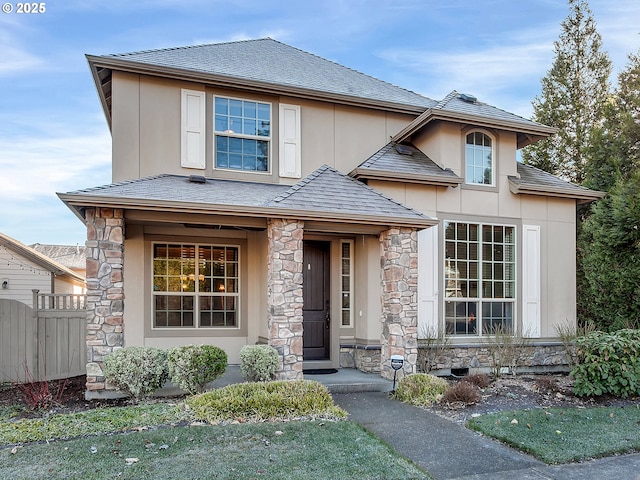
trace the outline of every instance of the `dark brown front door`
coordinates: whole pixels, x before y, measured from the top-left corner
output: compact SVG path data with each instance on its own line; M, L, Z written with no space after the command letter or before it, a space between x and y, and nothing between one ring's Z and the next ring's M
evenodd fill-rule
M303 291L303 360L330 360L330 243L319 241L304 241Z

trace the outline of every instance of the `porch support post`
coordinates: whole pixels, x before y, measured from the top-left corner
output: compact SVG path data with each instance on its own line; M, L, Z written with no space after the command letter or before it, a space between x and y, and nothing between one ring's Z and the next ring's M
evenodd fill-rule
M391 228L380 234L381 250L382 289L381 300L382 324L381 345L381 376L392 380L395 371L391 368L390 359L392 355L401 355L404 359L404 364L402 370L398 372L398 378L404 375L416 372L418 350L417 337L417 283L418 273L417 232L416 228Z
M104 208L86 209L85 217L87 226L86 255L87 311L86 343L87 347L87 398L97 395L99 391L109 389L105 382L103 363L105 356L124 345L123 328L124 295L123 282L124 232L124 213L122 209Z
M291 380L303 379L303 343L302 339L303 329L303 232L304 222L290 219L269 219L267 228L268 240L268 310L269 344L278 350L281 363L276 379Z

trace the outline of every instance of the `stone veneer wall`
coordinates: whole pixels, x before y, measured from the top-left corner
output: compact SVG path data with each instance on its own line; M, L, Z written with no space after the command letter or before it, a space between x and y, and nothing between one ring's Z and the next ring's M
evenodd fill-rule
M124 290L123 285L124 217L122 209L104 208L86 209L85 217L87 226L86 255L87 313L86 341L87 349L87 380L86 387L88 392L108 389L102 368L104 357L115 349L123 346L124 341L123 332Z
M340 368L355 368L361 371L369 373L379 373L381 366L381 347L367 348L363 348L351 346L341 346L340 351Z
M432 347L420 345L418 352L418 370L422 372L437 371L445 373L451 369L464 368L479 371L490 371L492 366L492 360L490 348L486 346L449 346L444 348L436 346ZM522 347L519 352L518 369L533 371L546 372L569 369L569 363L564 344L553 344L527 345Z
M269 344L278 350L281 361L280 369L276 376L279 379L295 380L303 378L303 323L303 232L304 222L290 219L269 219L267 231L268 237L268 310Z
M418 354L417 335L417 287L418 269L417 246L417 230L412 228L392 228L380 234L381 252L382 287L381 305L383 327L381 337L381 376L390 379L394 377L394 372L390 365L390 356L395 355L401 355L404 359L404 364L401 373L408 374L416 372L416 367Z

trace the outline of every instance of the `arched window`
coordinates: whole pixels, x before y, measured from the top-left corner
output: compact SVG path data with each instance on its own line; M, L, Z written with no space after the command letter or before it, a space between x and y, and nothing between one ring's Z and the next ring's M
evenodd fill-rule
M494 185L492 142L491 138L482 132L472 132L467 135L466 139L465 162L465 180L467 184L486 185Z

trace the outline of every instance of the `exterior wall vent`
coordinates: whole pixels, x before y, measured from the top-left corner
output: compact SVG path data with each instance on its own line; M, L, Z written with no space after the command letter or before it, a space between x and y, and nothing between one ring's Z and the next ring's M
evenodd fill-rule
M194 183L200 184L204 184L206 183L206 179L204 176L198 175L190 175L189 178L189 182Z

